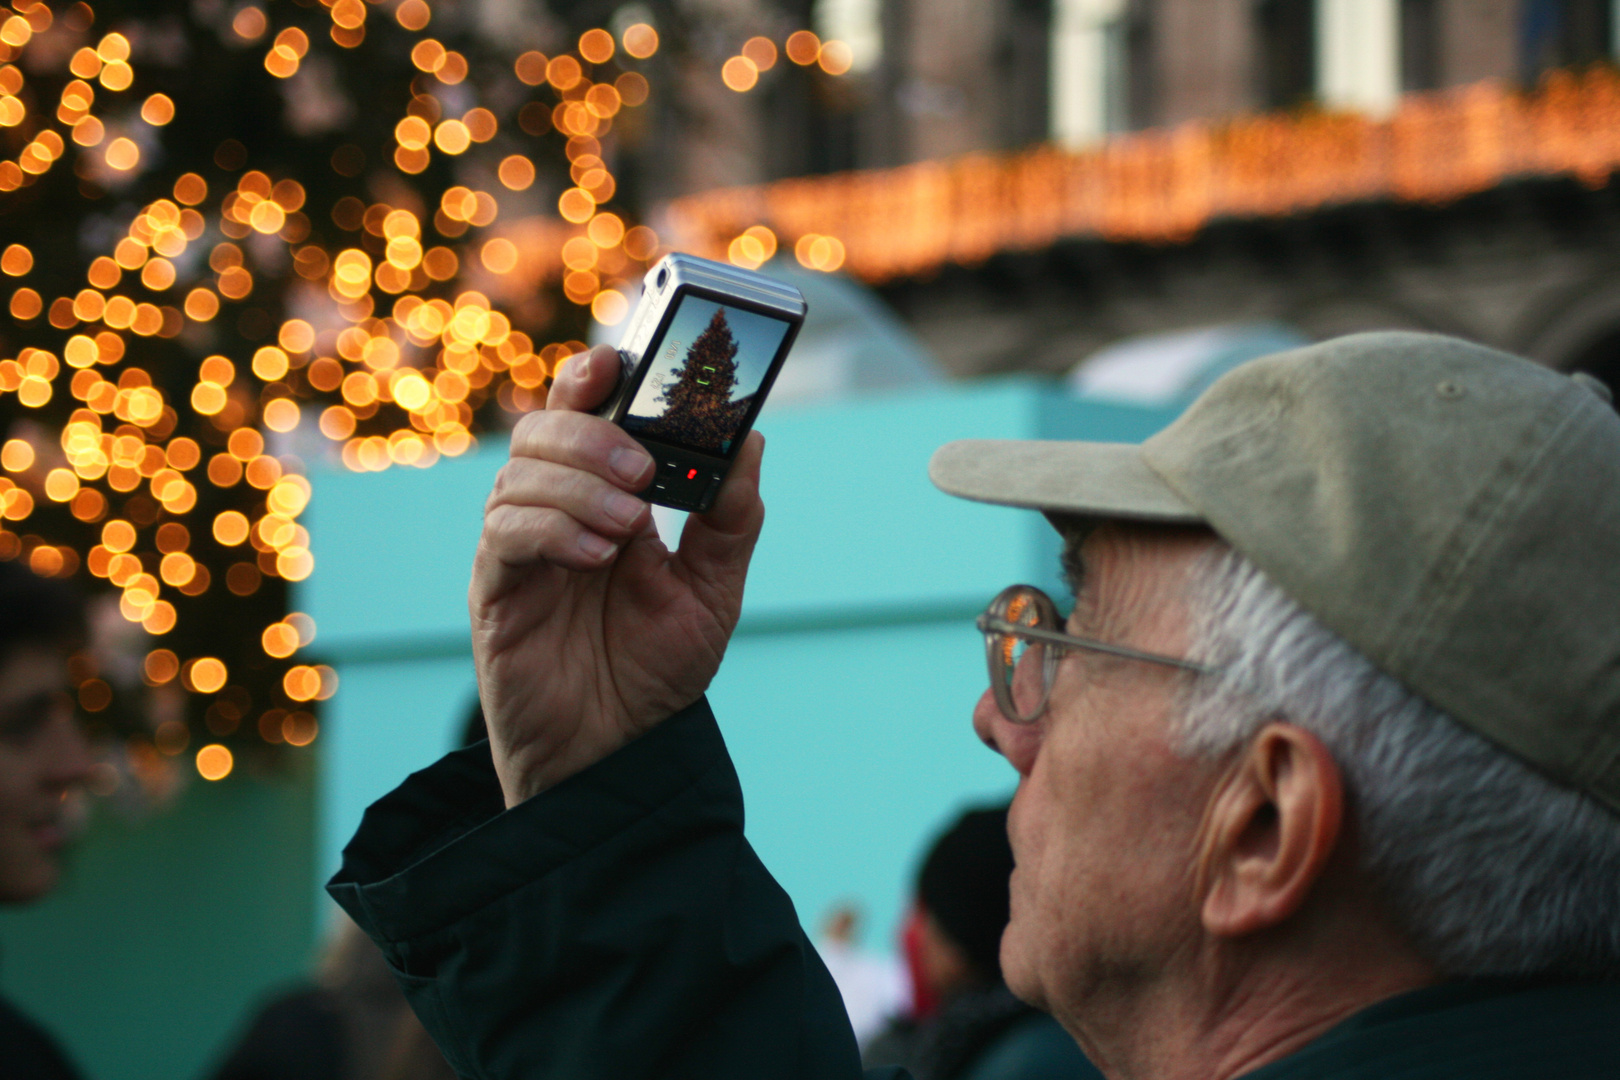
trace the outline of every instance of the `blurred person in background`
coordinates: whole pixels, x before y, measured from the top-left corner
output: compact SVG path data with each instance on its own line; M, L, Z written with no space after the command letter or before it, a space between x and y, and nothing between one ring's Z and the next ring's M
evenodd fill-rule
M388 969L385 957L350 918L340 914L314 979L271 1000L254 1014L245 1031L231 1047L211 1080L455 1080L455 1075L415 1015ZM458 728L458 746L472 746L488 738L481 706L476 698Z
M909 1011L910 997L904 967L891 958L862 948L859 942L862 918L859 907L851 901L835 905L822 920L821 932L816 943L817 950L839 990L858 1043L864 1044L893 1018Z
M94 762L77 718L69 688L68 658L84 637L84 611L79 595L61 583L42 579L15 562L0 562L0 904L27 904L46 896L59 883L69 827L70 799L89 776ZM59 1045L39 1026L0 997L0 1075L7 1080L68 1080L79 1075Z
M455 1075L430 1041L389 971L383 954L347 917L341 916L313 983L280 996L261 1008L214 1075L212 1080L454 1080Z
M999 954L1001 937L1009 919L1009 880L1015 864L1007 835L1007 807L965 811L930 847L918 875L915 902L902 937L913 986L913 1008L862 1049L865 1066L905 1066L916 1080L1100 1080L1100 1076L1058 1022L1016 998L1003 982Z
M1254 359L1223 375L1168 427L1140 444L967 440L936 451L929 475L946 494L1042 512L1063 536L1073 614L1030 585L1007 587L978 619L991 681L973 709L973 730L1019 774L1007 825L1016 863L1000 965L1014 994L1056 1017L1106 1075L1117 1080L1606 1080L1620 1076L1620 457L1620 421L1603 386L1459 339L1378 332ZM738 621L749 559L764 523L761 433L751 433L711 511L688 518L677 551L663 546L637 493L655 472L653 459L621 428L585 413L609 395L621 365L605 348L569 361L541 411L520 420L487 508L469 595L475 665L492 739L413 776L369 809L328 889L384 949L434 1038L464 1076L737 1080L860 1077L858 1050L836 991L787 897L745 839L742 790L705 695Z

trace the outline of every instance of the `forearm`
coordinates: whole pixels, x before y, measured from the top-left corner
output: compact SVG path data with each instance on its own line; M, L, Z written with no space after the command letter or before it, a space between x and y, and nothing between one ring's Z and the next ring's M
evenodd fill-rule
M791 904L742 836L742 794L707 704L699 702L607 759L507 812L487 758L465 751L416 776L372 809L331 886L333 894L387 952L425 1024L462 1074L493 1078L578 1077L652 1078L859 1077L858 1054L835 986L801 930Z

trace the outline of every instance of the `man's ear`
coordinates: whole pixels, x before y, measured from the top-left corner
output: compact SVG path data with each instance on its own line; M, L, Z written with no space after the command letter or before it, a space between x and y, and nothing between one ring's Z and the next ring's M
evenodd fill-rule
M1343 823L1344 788L1341 772L1324 745L1313 734L1293 724L1273 722L1263 728L1215 791L1201 831L1200 876L1203 896L1202 923L1211 934L1236 938L1280 924L1297 912L1324 871L1339 840Z

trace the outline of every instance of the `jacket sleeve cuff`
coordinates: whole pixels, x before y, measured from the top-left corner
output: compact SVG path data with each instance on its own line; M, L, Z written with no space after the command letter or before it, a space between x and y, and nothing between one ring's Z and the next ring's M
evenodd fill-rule
M703 697L603 760L507 811L486 742L456 751L408 779L368 809L356 834L344 850L342 867L326 886L330 894L378 943L398 943L434 933L555 870L649 816L704 779L727 786L741 828L741 794L716 722Z

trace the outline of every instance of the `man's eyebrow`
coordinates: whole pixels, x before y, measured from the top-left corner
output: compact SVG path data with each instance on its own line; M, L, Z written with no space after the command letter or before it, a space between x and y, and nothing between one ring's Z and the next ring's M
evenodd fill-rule
M1064 540L1060 558L1063 577L1072 597L1078 597L1085 583L1086 573L1083 551L1086 540L1097 527L1097 522L1088 518L1073 517L1058 519L1054 522Z
M1080 594L1086 579L1085 565L1079 544L1066 544L1061 557L1062 575L1071 595L1076 597Z

